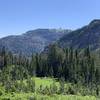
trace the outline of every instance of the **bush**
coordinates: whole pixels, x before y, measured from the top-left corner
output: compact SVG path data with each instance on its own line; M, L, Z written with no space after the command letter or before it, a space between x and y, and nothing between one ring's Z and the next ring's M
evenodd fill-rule
M37 100L37 97L36 96L32 96L27 99L29 100Z
M65 85L64 78L61 78L60 81L60 87L59 91L60 95L62 93L64 93L64 89Z
M34 93L35 91L35 81L31 79L28 79L27 82L27 86L29 90L29 91Z
M54 83L50 85L50 94L56 94L58 91L58 89L55 83Z
M69 94L75 95L76 94L76 90L71 86L70 88L69 86L68 93Z
M3 98L2 100L11 100L8 96L7 98Z
M5 88L4 87L0 85L0 96L2 96L5 92Z

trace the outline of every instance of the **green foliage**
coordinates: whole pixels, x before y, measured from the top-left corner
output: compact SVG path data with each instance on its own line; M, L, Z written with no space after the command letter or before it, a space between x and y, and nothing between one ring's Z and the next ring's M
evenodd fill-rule
M60 87L59 91L60 95L62 93L64 93L65 83L64 82L64 78L61 78L60 81Z
M0 86L0 96L4 95L5 93L5 89L1 84Z
M62 49L56 45L51 45L49 50L47 54L40 54L32 55L32 58L27 58L21 55L21 54L16 56L11 54L11 53L5 51L4 49L4 47L2 52L0 52L0 83L4 88L6 93L13 93L11 92L18 93L28 93L28 92L51 96L54 95L58 94L65 95L63 94L70 95L81 95L85 96L86 95L90 95L99 96L100 94L100 69L97 65L96 67L96 56L93 56L94 53L91 52L89 48L89 47L82 51L81 52L72 48ZM41 77L41 78L45 77L45 80L47 80L46 76L47 77L51 77L55 79L56 78L58 82L59 83L50 80L48 81L45 81L45 84L43 81L39 80L38 84L38 88L36 82L39 79L35 80L31 77L35 77L36 76ZM1 91L2 89L0 88L0 95L1 95L5 94ZM66 83L70 83L70 85L66 85Z
M35 91L35 81L30 78L31 79L27 79L27 87L29 90L29 91L34 93Z
M58 88L56 84L55 83L54 81L53 84L50 85L50 94L57 94L58 92Z
M44 79L46 78L36 78L35 76L34 80L36 85L35 84L36 89L35 87L35 93L34 93L30 91L29 92L29 87L27 91L25 91L25 85L27 88L27 83L29 82L26 82L30 79L27 80L19 81L15 84L19 84L19 87L18 89L18 86L16 86L16 90L19 89L20 89L20 91L6 93L4 88L1 86L2 89L0 89L4 91L3 95L0 96L0 100L8 100L6 99L15 100L39 100L43 99L44 100L44 99L49 100L55 100L59 99L62 100L66 100L66 97L69 100L79 100L77 99L82 100L96 100L96 97L90 96L78 96L79 95L81 94L76 94L77 93L76 92L82 93L84 92L85 94L83 95L89 95L89 94L86 89L86 92L85 89L87 88L80 86L79 87L73 84L69 83L66 84L65 82L65 86L64 89L63 94L59 94L60 84L57 80L57 83L55 80L48 78ZM73 90L75 94L74 95L71 95L73 94ZM39 85L42 83L43 83L43 85ZM79 91L80 89L82 92ZM82 88L84 90L81 90ZM77 95L76 97L75 95L76 95ZM70 89L72 90L69 90Z

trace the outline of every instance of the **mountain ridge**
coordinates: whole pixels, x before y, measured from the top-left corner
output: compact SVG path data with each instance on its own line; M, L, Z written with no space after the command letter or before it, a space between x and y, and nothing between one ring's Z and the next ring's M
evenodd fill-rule
M0 39L0 48L2 47L6 47L6 49L12 52L12 53L17 54L21 53L25 55L32 55L32 53L41 53L47 47L52 44L57 43L60 47L64 48L71 47L81 49L85 48L90 47L91 50L96 50L100 49L100 20L98 19L94 19L96 20L91 21L88 25L84 26L83 27L73 31L66 29L39 29L27 31L28 32L21 34L23 35L13 35L5 37Z
M0 39L0 48L4 47L9 51L10 51L15 54L23 53L21 54L26 55L31 55L33 53L41 53L39 52L43 51L44 47L50 44L55 42L61 37L64 35L69 33L71 31L66 29L66 30L59 29L61 30L53 29L35 29L37 30L26 31L28 32L21 34L23 35L13 35L5 37Z
M98 19L91 21L89 24L81 28L71 32L69 33L71 34L65 35L62 37L61 38L58 42L58 44L62 47L67 47L82 48L87 48L88 46L92 49L95 50L100 48L100 20L96 20Z

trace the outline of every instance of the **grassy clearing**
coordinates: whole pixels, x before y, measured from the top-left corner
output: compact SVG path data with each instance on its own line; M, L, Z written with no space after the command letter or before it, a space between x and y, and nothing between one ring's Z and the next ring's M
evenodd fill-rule
M36 92L34 93L25 93L21 92L23 93L7 93L9 94L4 93L0 98L0 100L100 100L100 99L98 99L94 96L87 96L73 95L62 95L64 94L58 95L56 94L52 95L43 95ZM43 85L43 87L49 86L55 81L55 85L56 83L57 87L61 86L59 84L59 82L58 82L53 79L49 78L39 78L35 77L31 79L35 80L35 84L36 90L41 86L39 85ZM26 81L25 79L24 82ZM70 86L70 83L69 84Z
M42 85L45 86L43 87L49 86L54 83L52 82L56 82L55 83L59 88L59 81L58 83L55 79L47 78L40 78L34 77L33 80L35 80L36 88L39 88L41 84Z
M23 93L17 94L19 93L12 93L14 94L10 94L2 95L4 96L0 97L0 100L97 100L96 97L92 96L81 96L67 95L51 95L53 96L42 95L38 94L37 96L37 94L29 93Z

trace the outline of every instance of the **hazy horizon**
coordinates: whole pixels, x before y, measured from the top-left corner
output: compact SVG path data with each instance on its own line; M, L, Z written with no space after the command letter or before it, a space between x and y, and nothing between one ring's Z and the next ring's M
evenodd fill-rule
M12 35L16 35L21 34L29 30L32 30L40 28L51 28L49 29L55 28L57 29L61 27L61 28L66 29L70 29L74 30L88 24L89 23L94 19L99 19L100 17L99 10L100 12L100 2L99 0L91 1L92 0L85 1L79 0L75 1L71 0L41 0L43 1L37 0L0 0L0 38L5 36Z

